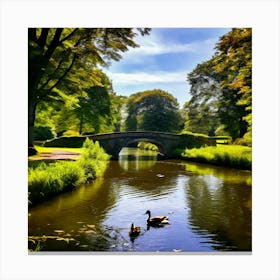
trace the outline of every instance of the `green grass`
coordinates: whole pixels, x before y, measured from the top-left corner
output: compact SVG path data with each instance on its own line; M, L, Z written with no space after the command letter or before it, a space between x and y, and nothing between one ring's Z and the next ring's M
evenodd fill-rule
M250 170L252 165L252 148L244 146L236 145L219 145L217 146L210 146L197 149L187 149L183 152L182 156L186 159L193 161L225 166L243 169Z
M65 151L78 153L82 153L83 149L84 148L73 148L57 147L46 147L35 145L35 149L37 150L39 154L42 153L50 153L54 151Z
M96 177L101 176L106 169L109 157L101 147L98 142L93 143L90 139L86 139L81 150L81 157L75 161L57 161L45 163L44 161L35 164L31 163L28 169L28 182L29 204L34 205L40 202L48 199L60 193L71 190L84 183L94 180Z

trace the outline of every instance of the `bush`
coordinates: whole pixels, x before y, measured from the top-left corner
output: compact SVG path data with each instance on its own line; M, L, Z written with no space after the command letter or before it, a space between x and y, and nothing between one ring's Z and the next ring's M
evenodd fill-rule
M235 145L249 146L250 148L252 145L252 139L248 138L237 138L234 142Z
M64 147L75 148L81 148L86 138L83 136L73 136L71 137L61 137L46 141L44 144L45 147Z
M83 151L81 156L77 161L78 164L84 169L86 178L86 181L90 181L94 179L95 177L99 177L103 172L105 169L107 165L107 161L109 160L109 156L99 144L98 140L95 143L88 138L85 139L83 146Z
M138 142L140 143L136 146L140 149L144 150L148 150L158 152L158 148L155 144L148 142Z
M37 126L39 127L34 127L34 140L38 141L39 140L46 140L54 138L55 136L52 131L50 127Z

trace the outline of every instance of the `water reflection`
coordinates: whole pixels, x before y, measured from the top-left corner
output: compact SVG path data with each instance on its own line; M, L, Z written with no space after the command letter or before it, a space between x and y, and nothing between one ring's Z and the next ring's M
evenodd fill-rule
M199 169L199 174L204 174L204 176L191 176L186 187L186 200L190 210L188 219L192 229L200 235L205 237L207 243L207 238L211 237L212 247L216 250L226 250L251 251L251 186L247 183L251 180L240 180L244 177L248 175L247 171L228 169L224 173L222 169L217 169L205 166ZM199 166L192 165L196 170ZM190 165L186 169L191 170Z
M123 148L120 153L119 156L119 163L122 168L126 171L131 170L141 170L150 169L156 163L157 159L157 152L152 151L142 150L135 148Z
M57 251L134 251L151 252L155 251L172 252L183 251L190 252L227 251L246 251L251 250L251 173L233 169L182 162L176 160L158 161L154 158L144 161L140 154L136 153L134 162L131 157L120 157L120 161L111 161L103 177L98 179L92 184L86 184L72 192L66 193L54 199L30 209L29 224L29 234L36 242L36 237L47 238L43 243L42 250ZM158 228L147 228L146 216L144 214L149 208L153 215L169 215L170 225ZM131 223L141 226L141 234L131 241L129 234ZM33 240L29 242L29 248L34 248Z

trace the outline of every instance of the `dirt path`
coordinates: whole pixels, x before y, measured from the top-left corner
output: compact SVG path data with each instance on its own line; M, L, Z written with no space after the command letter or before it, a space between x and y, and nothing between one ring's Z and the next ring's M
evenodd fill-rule
M50 153L40 153L39 155L30 157L27 159L32 161L39 160L65 160L76 159L80 157L80 153L79 153L64 151L55 150Z

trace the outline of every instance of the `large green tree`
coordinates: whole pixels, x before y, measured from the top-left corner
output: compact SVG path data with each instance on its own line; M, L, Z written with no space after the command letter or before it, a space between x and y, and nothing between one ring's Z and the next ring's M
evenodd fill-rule
M110 96L113 92L111 83L105 74L104 74L99 70L100 73L96 75L101 76L101 82L102 86L96 85L84 90L88 94L85 96L79 96L78 99L79 100L77 106L69 111L68 115L72 115L76 120L76 130L79 134L83 134L88 132L94 133L98 133L105 119L110 119L111 111L111 105ZM63 118L65 114L61 114L61 118Z
M212 60L202 63L197 65L195 69L188 75L188 80L191 86L191 99L184 104L183 112L185 119L185 126L184 130L193 132L206 134L209 135L213 135L215 131L220 125L218 114L218 101L221 95L221 91L219 83L216 79L215 73L211 68L212 64Z
M153 90L149 90L132 95L129 100L128 105L127 130L140 130L151 131L174 132L178 132L181 128L182 123L182 119L178 108L179 106L177 100L169 93L159 89L155 89Z
M220 38L219 42L216 45L216 53L211 59L198 65L188 76L188 80L191 85L191 91L192 99L185 105L186 119L186 129L197 130L194 132L211 133L216 129L216 132L223 130L230 135L233 139L245 137L251 138L252 120L252 87L251 83L252 67L252 55L251 28L235 28Z
M28 140L29 154L34 154L33 142L34 124L37 105L44 101L51 101L66 100L71 96L87 96L85 89L95 86L103 86L99 78L93 74L93 70L99 65L107 65L112 60L117 60L121 59L121 53L127 51L129 47L138 47L134 40L137 33L144 35L149 33L149 29L145 28L141 29L125 28L29 28L28 31Z
M234 28L232 31L221 37L216 47L217 51L214 58L214 64L213 68L217 73L223 94L220 102L219 115L222 123L225 124L226 128L231 134L232 138L240 138L246 136L251 137L252 125L252 28Z

